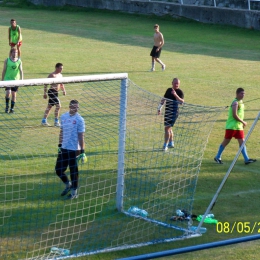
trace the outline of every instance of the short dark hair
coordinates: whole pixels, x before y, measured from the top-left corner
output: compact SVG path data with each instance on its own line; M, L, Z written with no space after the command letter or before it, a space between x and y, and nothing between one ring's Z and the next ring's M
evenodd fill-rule
M17 49L15 48L11 48L9 54L10 56L13 51L17 51Z
M60 67L64 65L61 63L57 63L55 66L55 68L59 68Z
M13 21L17 21L14 19L9 20L12 22Z
M80 103L76 100L71 100L70 103L70 105L78 104Z
M244 91L244 89L243 88L239 88L236 90L236 94L240 94L239 93Z

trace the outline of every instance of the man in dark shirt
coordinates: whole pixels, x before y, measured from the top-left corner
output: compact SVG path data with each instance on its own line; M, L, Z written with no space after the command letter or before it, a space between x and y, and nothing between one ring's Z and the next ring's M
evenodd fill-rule
M174 78L172 82L172 88L168 88L165 93L164 97L158 107L158 115L160 115L162 106L165 104L164 126L165 126L165 142L163 146L163 151L169 150L167 149L169 148L174 148L174 142L173 137L174 137L173 133L172 128L176 121L178 117L178 105L184 103L184 95L183 91L179 88L180 84L180 80L178 78Z

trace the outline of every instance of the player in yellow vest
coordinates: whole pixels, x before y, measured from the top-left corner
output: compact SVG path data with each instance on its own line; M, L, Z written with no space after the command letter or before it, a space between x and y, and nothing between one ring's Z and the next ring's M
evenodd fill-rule
M13 49L16 45L16 47L18 51L18 58L22 57L21 56L21 51L22 39L22 35L20 26L16 24L16 20L15 19L11 19L10 24L12 25L9 27L8 34L9 44Z
M2 73L2 81L17 80L23 80L23 77L22 62L20 58L19 60L17 56L18 52L14 47L13 49L11 49L9 54L9 58L6 59L4 63L4 67ZM6 102L6 107L5 112L8 113L10 97L12 93L11 108L9 112L14 114L14 108L16 100L16 96L18 89L17 85L13 87L7 87L5 88L6 92L6 98L5 96Z
M244 141L244 128L247 124L244 120L244 107L243 100L245 93L244 89L239 87L236 91L236 97L232 102L230 107L229 108L228 117L226 123L226 131L224 139L220 146L217 154L215 158L214 157L215 162L219 164L223 164L222 159L221 161L221 156L225 148L229 143L233 137L238 140L239 146L241 146ZM244 160L246 165L252 163L256 161L255 159L251 159L249 158L247 153L246 146L244 146L241 152L244 158Z

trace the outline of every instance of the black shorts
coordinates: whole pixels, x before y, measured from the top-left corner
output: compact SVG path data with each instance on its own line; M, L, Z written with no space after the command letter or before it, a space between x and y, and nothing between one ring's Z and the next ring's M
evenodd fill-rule
M5 90L10 90L14 92L18 92L18 88L20 87L16 86L14 87L6 87Z
M150 56L157 58L159 58L161 53L161 47L157 53L156 51L158 47L157 46L153 46L153 49L151 51Z
M53 89L49 89L48 92L49 99L48 104L52 106L59 104L60 104L60 102L58 98L58 93L57 91Z
M164 118L164 126L167 127L173 127L178 117L178 113L177 111L175 112L167 112L166 110Z

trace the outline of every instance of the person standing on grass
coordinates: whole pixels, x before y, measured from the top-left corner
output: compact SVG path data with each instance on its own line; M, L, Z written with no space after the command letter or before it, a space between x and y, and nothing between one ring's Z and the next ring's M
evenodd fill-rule
M176 121L178 117L179 110L178 108L179 104L183 104L184 102L184 95L183 91L179 88L180 84L180 80L178 78L174 78L172 82L172 88L168 88L165 93L164 97L161 101L158 107L158 115L160 115L162 106L166 103L165 108L164 122L165 130L165 142L163 146L163 151L169 150L167 149L169 148L174 148L174 139L173 141L174 135L172 129L172 128Z
M59 113L61 108L61 104L59 99L58 98L58 92L61 88L63 92L63 95L66 95L66 92L64 84L51 84L50 88L49 89L47 93L47 85L44 85L44 93L43 98L47 100L47 94L48 92L49 101L42 120L42 126L50 126L48 122L47 123L47 118L51 110L54 105L56 106L55 113L55 115L54 126L58 127L60 126L59 119ZM62 77L63 64L58 62L55 66L55 71L50 74L49 74L48 78L58 78Z
M226 123L226 129L225 136L223 141L220 145L218 152L215 158L214 159L215 162L219 164L223 164L222 159L221 161L221 156L225 148L229 143L233 137L238 140L239 146L243 145L244 139L244 128L247 124L244 120L244 107L243 100L245 93L244 89L239 87L236 91L236 97L232 102L230 108L229 106L228 117ZM256 162L256 159L250 159L248 156L246 146L244 146L241 152L244 158L245 163L246 165L252 163Z
M22 37L21 28L20 26L16 24L16 20L15 19L11 19L10 23L11 25L8 30L9 47L10 45L12 49L13 47L14 49L15 45L18 51L18 59L22 58L21 57L21 53Z
M55 168L57 174L62 181L66 186L66 187L61 194L61 196L65 196L67 194L71 191L71 193L68 197L68 199L73 199L78 197L78 174L77 155L80 154L79 156L83 162L86 157L84 149L85 149L84 137L85 129L85 122L83 118L78 114L79 104L78 100L71 100L69 106L69 112L64 113L61 117L61 124L58 147L59 151ZM69 165L70 171L70 182L65 172Z
M9 58L6 59L4 63L4 67L2 73L2 81L17 80L23 80L23 75L22 62L20 58L19 60L17 56L18 52L16 48L12 48L9 53ZM6 105L5 112L6 113L11 112L9 113L14 113L14 107L16 102L16 98L18 90L18 89L17 85L13 87L6 87L5 90L6 91L5 100ZM9 108L10 96L12 96L11 101L11 107L9 112Z
M152 68L150 69L151 73L153 71L155 71L155 62L158 62L161 66L163 71L165 70L166 66L159 58L161 53L162 47L164 44L164 39L163 35L159 30L159 26L160 25L156 24L154 26L154 32L155 30L154 37L154 45L151 51L150 56L152 56Z

